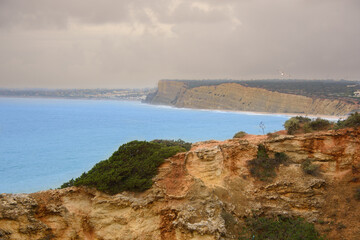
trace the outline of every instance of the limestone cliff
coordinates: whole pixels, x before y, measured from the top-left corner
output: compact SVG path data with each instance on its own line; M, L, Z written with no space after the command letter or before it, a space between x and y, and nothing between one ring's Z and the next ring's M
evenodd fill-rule
M158 83L158 92L146 101L152 104L160 104L171 105L176 107L206 109L215 109L239 111L250 111L276 113L292 113L328 115L345 115L354 110L359 109L359 105L336 99L332 99L314 98L298 95L275 92L270 91L265 89L248 87L243 86L237 83L224 83L219 85L188 88L185 82L177 81L163 80Z
M315 224L319 231L328 235L329 239L360 239L360 201L354 197L354 190L360 187L360 130L344 129L343 130L313 133L293 136L287 135L259 136L248 135L241 139L233 139L225 141L207 141L194 144L189 152L177 154L163 163L152 188L143 193L123 193L111 196L92 189L71 187L66 189L44 191L31 194L0 194L0 239L146 239L173 240L200 239L236 239L245 218L255 214L263 216L300 216ZM290 158L290 163L279 167L275 178L269 182L263 182L253 178L246 163L256 157L259 143L264 144L270 156L277 152L285 152ZM321 173L316 176L305 174L301 168L301 163L308 158L320 165Z

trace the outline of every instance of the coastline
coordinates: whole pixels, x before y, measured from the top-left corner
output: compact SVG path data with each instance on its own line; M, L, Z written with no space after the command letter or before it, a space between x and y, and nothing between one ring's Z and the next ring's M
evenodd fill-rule
M181 109L198 110L205 111L220 112L237 113L249 115L276 115L283 116L291 118L291 117L300 116L312 118L321 118L334 121L336 120L343 119L347 117L346 115L341 116L329 115L314 114L294 113L289 113L267 112L245 111L235 110L217 109L213 109L191 108L184 108L167 105L159 104L153 104L142 101L144 100L130 99L109 98L83 97L53 97L33 96L0 96L0 98L19 98L24 99L28 98L33 99L58 99L81 100L100 100L119 101L123 101L140 102L138 103L154 106L158 106L171 108L176 109Z
M274 115L283 116L291 118L291 117L300 116L312 118L320 118L329 120L333 121L346 118L348 116L344 115L340 116L332 115L313 114L295 113L283 113L273 112L275 113L270 112L266 112L246 111L235 110L217 109L213 109L193 108L186 108L167 105L159 104L154 104L143 102L141 103L153 106L158 106L171 108L176 109L200 110L203 111L221 112L228 113L236 113L250 115Z
M10 98L15 99L13 98L30 99L56 99L67 100L65 99L72 100L100 100L119 101L125 101L138 102L142 102L142 100L134 99L129 99L111 98L92 97L53 97L47 96L49 97L41 96L6 96L0 95L0 98Z

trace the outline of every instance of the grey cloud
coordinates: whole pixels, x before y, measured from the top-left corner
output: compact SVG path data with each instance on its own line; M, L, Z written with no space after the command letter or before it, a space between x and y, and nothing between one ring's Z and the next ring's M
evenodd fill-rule
M129 87L154 86L160 78L182 78L193 79L216 78L250 79L279 77L279 70L285 71L295 78L337 78L360 79L360 70L358 66L360 62L360 1L353 0L290 0L223 0L201 0L197 1L183 0L155 0L111 1L79 0L75 1L25 0L0 0L0 86L55 87Z
M60 1L54 0L33 0L29 1L23 0L2 0L0 3L0 12L1 26L6 27L41 28L52 28L54 27L65 28L70 20L76 20L80 22L94 24L101 24L111 22L121 22L128 18L128 9L129 1L101 0L103 1L93 0L75 0L77 1L65 0Z
M117 23L126 22L130 22L136 20L144 23L148 23L150 19L144 10L150 9L155 12L162 22L168 23L195 22L205 22L209 24L213 22L220 21L228 18L228 12L217 9L213 9L208 12L201 11L200 9L191 7L195 3L209 4L203 1L179 1L179 3L171 12L172 1L165 0L151 1L101 0L103 1L93 0L79 0L75 1L65 0L61 1L53 0L34 0L30 1L18 0L2 0L0 3L0 26L7 27L40 28L51 28L53 27L64 28L68 25L69 21L74 20L82 23L91 24ZM223 6L213 1L210 6L223 7Z

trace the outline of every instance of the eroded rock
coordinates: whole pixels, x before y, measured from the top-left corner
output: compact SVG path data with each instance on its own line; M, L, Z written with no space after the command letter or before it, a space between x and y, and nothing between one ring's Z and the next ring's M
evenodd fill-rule
M152 188L143 193L125 192L111 196L92 189L72 187L65 189L44 191L31 194L0 194L0 239L163 239L185 240L190 239L237 239L244 219L254 216L277 216L302 217L311 222L315 223L320 232L327 233L329 239L360 239L360 202L353 197L354 189L360 186L360 159L360 130L346 129L335 131L321 132L302 135L269 137L248 135L243 139L234 139L223 141L209 141L196 143L188 153L180 153L164 162L160 167ZM270 156L282 151L289 156L289 163L280 165L276 172L276 177L266 182L260 181L251 175L246 162L256 157L259 143L264 144ZM314 176L304 173L300 164L307 159L320 166L320 174Z

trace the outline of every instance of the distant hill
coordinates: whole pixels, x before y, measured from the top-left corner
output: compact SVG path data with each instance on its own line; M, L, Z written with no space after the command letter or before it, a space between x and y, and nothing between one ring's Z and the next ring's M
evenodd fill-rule
M354 92L360 89L360 81L340 80L312 80L290 79L275 79L253 80L231 80L227 79L221 80L163 80L166 81L174 81L181 82L186 84L187 88L194 88L202 86L214 86L226 83L235 83L240 84L247 87L252 87L266 89L270 91L300 95L312 97L337 98L349 98L355 100L360 100L360 98L354 98Z
M283 80L275 79L273 80L249 80L245 81L227 80L163 80L159 81L158 88L155 93L148 94L145 102L153 104L160 104L188 108L229 110L238 111L248 111L278 113L313 114L322 115L345 115L349 113L360 109L360 98L353 94L360 89L360 82L357 81L311 80Z

